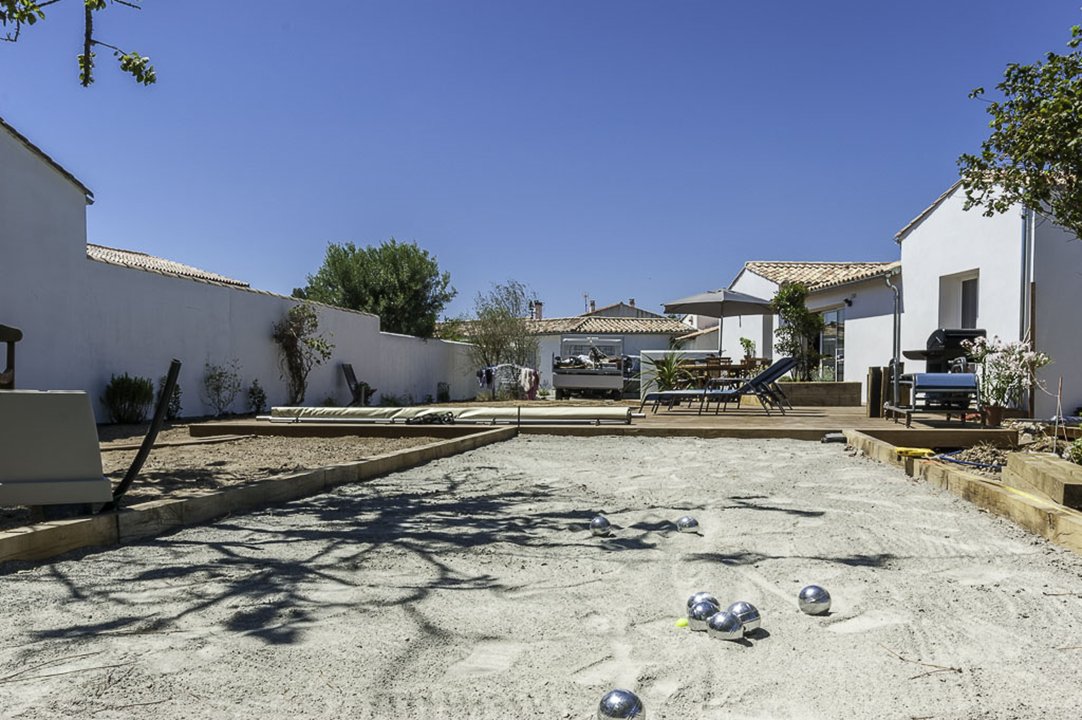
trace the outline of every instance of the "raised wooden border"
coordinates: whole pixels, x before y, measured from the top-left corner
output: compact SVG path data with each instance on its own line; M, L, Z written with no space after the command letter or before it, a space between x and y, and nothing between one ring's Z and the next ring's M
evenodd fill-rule
M0 533L0 562L41 560L82 548L120 544L154 536L187 525L203 523L228 515L252 510L320 493L340 485L359 482L513 438L518 434L514 426L478 431L475 427L473 434L378 456L362 461L326 467L281 477L257 481L241 486L189 498L166 499L134 505L115 513L37 524Z
M900 457L895 446L860 431L848 430L845 434L850 444L868 457L904 468L911 477L920 478L937 487L951 492L982 508L1014 522L1027 530L1048 540L1082 554L1082 513L1051 501L1047 498L952 466L944 462Z

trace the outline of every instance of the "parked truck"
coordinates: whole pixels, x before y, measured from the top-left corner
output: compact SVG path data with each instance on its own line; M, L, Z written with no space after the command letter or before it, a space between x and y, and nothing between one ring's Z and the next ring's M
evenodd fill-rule
M573 336L561 338L560 355L554 355L552 363L553 383L556 399L565 399L573 396L588 397L600 397L618 400L624 396L626 383L634 372L632 358L625 357L622 352L623 340L618 337L594 336Z

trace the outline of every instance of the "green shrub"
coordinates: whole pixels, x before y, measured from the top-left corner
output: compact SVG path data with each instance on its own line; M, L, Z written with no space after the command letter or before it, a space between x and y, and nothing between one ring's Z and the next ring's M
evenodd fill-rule
M101 400L107 411L111 422L122 424L142 423L146 418L147 411L154 399L154 387L150 378L131 377L126 373L121 376L113 375L105 390Z
M182 409L181 400L182 392L179 383L174 385L166 409L166 419L170 421L175 420L179 417ZM165 387L167 377L163 376L159 378L156 402L161 400L160 399Z
M225 365L218 365L206 362L204 367L203 386L203 399L214 411L215 416L221 416L230 408L241 389L240 368L238 360L234 359Z
M251 412L258 415L264 413L267 407L267 396L258 379L254 379L251 384L247 392L248 407Z
M1072 442L1067 448L1064 454L1064 458L1074 463L1082 465L1082 437Z
M402 396L389 393L382 393L380 397L380 405L386 407L405 407L413 405L413 400L412 395L406 396Z
M660 391L666 391L686 388L693 384L694 379L691 373L682 366L680 356L674 353L669 353L660 358L645 358L643 363L654 372L646 384L646 390L656 389ZM640 382L647 373L641 371L639 375Z

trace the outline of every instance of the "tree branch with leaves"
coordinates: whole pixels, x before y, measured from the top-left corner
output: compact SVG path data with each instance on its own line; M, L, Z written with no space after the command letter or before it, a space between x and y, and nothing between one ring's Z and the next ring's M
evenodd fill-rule
M77 57L80 84L86 88L93 83L96 54L94 48L101 47L112 51L121 70L143 85L156 83L156 71L150 63L150 58L133 51L126 51L114 45L98 39L95 30L95 15L111 5L121 5L130 9L141 10L140 0L82 0L84 19L82 51ZM13 43L19 40L24 29L33 27L46 18L45 8L64 2L64 0L0 0L0 26L3 30L0 40ZM76 0L69 0L68 5L72 4Z
M468 340L474 345L470 355L477 365L484 367L508 363L532 368L537 363L539 350L539 339L532 331L527 320L537 296L522 282L511 280L503 284L497 284L487 293L479 293L475 300L476 319L468 323Z
M278 344L280 351L280 366L283 378L287 384L290 405L299 405L304 402L307 386L307 379L312 369L330 359L335 346L320 334L318 317L312 306L306 303L300 303L291 307L283 318L273 326L272 339Z
M996 87L1001 99L988 101L991 135L982 143L980 154L963 154L958 161L966 197L965 208L982 207L986 216L1004 213L1020 204L1033 210L1050 211L1059 225L1082 237L1082 53L1078 49L1082 41L1082 26L1073 26L1068 54L1047 53L1044 60L1028 65L1014 63L1007 65L1002 80ZM969 94L971 98L984 100L985 88L977 88Z

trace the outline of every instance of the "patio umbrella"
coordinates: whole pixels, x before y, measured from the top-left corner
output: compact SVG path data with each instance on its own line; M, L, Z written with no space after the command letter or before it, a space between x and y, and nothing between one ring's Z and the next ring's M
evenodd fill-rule
M678 313L702 315L719 318L718 331L718 353L722 352L722 318L746 315L772 315L773 311L768 300L724 288L717 290L701 293L677 300L665 303L664 307L665 313Z

